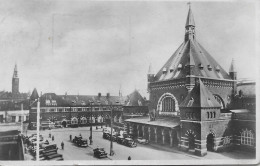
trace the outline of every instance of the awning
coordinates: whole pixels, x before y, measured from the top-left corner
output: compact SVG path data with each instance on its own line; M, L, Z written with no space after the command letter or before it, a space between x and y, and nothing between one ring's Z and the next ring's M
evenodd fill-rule
M137 123L140 124L156 126L172 128L179 126L180 122L180 119L178 117L174 118L175 117L171 118L159 118L154 121L150 121L150 118L148 117L140 117L136 118L126 119L125 122Z

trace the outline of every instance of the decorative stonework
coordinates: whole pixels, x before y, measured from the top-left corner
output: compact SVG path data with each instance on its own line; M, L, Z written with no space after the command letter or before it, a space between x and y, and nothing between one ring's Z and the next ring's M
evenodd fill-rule
M159 113L159 115L178 115L179 113L179 107L178 102L176 98L173 94L169 93L165 93L159 98L157 106L157 110ZM162 104L163 100L167 97L169 97L173 99L175 103L175 111L177 112L162 112Z

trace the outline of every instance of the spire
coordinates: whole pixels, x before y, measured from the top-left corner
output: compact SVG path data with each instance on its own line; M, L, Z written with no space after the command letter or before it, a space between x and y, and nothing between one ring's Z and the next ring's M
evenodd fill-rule
M235 60L232 58L232 60L229 70L229 72L236 72Z
M191 8L191 4L192 3L188 2L189 8L189 10L187 18L185 27L188 28L186 27L191 26L195 27L195 23Z
M15 63L14 71L13 76L13 78L18 78L18 75L17 64Z
M191 8L190 4L192 3L188 2L189 8L188 14L185 26L185 42L186 42L191 39L194 39L195 37L195 23Z
M154 74L151 63L150 63L148 71L148 76L150 74Z

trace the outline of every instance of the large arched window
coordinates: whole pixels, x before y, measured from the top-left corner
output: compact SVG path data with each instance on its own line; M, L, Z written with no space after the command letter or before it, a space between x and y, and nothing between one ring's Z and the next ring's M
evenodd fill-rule
M175 112L175 101L170 97L166 97L162 102L162 112Z
M246 129L242 131L241 134L241 143L242 145L246 145L253 146L254 144L254 136L251 130L248 130Z

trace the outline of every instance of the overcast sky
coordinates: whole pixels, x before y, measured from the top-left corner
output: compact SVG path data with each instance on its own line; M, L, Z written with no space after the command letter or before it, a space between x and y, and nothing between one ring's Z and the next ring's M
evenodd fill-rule
M161 1L147 2L121 1L100 1L66 0L15 0L5 0L0 2L0 57L1 61L0 70L0 90L11 91L11 82L15 61L18 66L18 74L20 78L20 92L32 91L35 86L39 93L53 92L57 94L67 94L96 95L99 91L103 94L109 92L113 95L118 95L120 85L124 96L130 93L135 89L140 90L141 94L147 96L147 73L150 62L155 72L159 70L184 40L184 28L188 11L187 2ZM253 78L256 74L256 55L255 50L256 38L256 16L255 1L247 1L191 2L192 9L196 25L197 40L217 61L228 72L232 58L235 58L239 78Z

